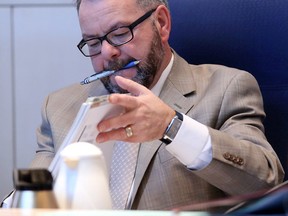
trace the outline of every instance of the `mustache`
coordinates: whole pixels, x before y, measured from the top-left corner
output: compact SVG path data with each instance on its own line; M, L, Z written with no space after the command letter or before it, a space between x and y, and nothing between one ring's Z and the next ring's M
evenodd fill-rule
M131 58L127 60L114 59L116 60L112 61L109 62L107 67L105 67L105 70L119 70L128 64L129 62L136 61L136 59L132 58Z

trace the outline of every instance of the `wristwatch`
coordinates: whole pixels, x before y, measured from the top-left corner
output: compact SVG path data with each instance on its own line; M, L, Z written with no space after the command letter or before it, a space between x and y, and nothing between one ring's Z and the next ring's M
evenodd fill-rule
M168 145L169 144L173 141L176 136L177 133L182 124L183 120L183 115L180 113L176 111L175 110L176 114L169 124L165 131L163 137L159 140L161 141Z

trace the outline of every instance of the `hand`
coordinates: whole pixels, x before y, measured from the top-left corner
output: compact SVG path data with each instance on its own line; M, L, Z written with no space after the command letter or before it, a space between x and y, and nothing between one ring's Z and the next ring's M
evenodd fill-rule
M119 86L131 93L131 95L123 94L112 94L109 98L110 103L120 105L124 107L125 111L122 115L101 121L97 126L100 133L98 135L96 139L97 143L105 142L111 140L118 140L130 142L142 142L154 140L162 138L165 130L172 119L175 115L175 111L157 97L147 88L131 80L118 76L115 79ZM127 136L125 128L131 127L133 135L129 137Z

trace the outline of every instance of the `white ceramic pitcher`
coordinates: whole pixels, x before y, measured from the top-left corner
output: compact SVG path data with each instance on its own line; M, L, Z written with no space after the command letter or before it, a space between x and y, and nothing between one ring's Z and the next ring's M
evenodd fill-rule
M84 142L80 142L71 144L64 148L60 155L64 161L60 165L59 173L55 181L54 190L57 201L60 208L69 209L112 209L111 199L109 191L109 180L107 172L107 169L102 152L99 148L92 144Z

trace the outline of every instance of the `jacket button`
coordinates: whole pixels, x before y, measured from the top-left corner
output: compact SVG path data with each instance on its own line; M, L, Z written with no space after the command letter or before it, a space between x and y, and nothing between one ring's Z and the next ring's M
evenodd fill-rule
M244 164L244 160L241 158L239 158L238 164L241 165L243 165Z
M224 153L223 157L227 160L231 160L231 155L228 153Z
M226 160L230 161L235 164L242 165L244 164L244 160L240 157L234 155L227 152L223 154L223 156Z

